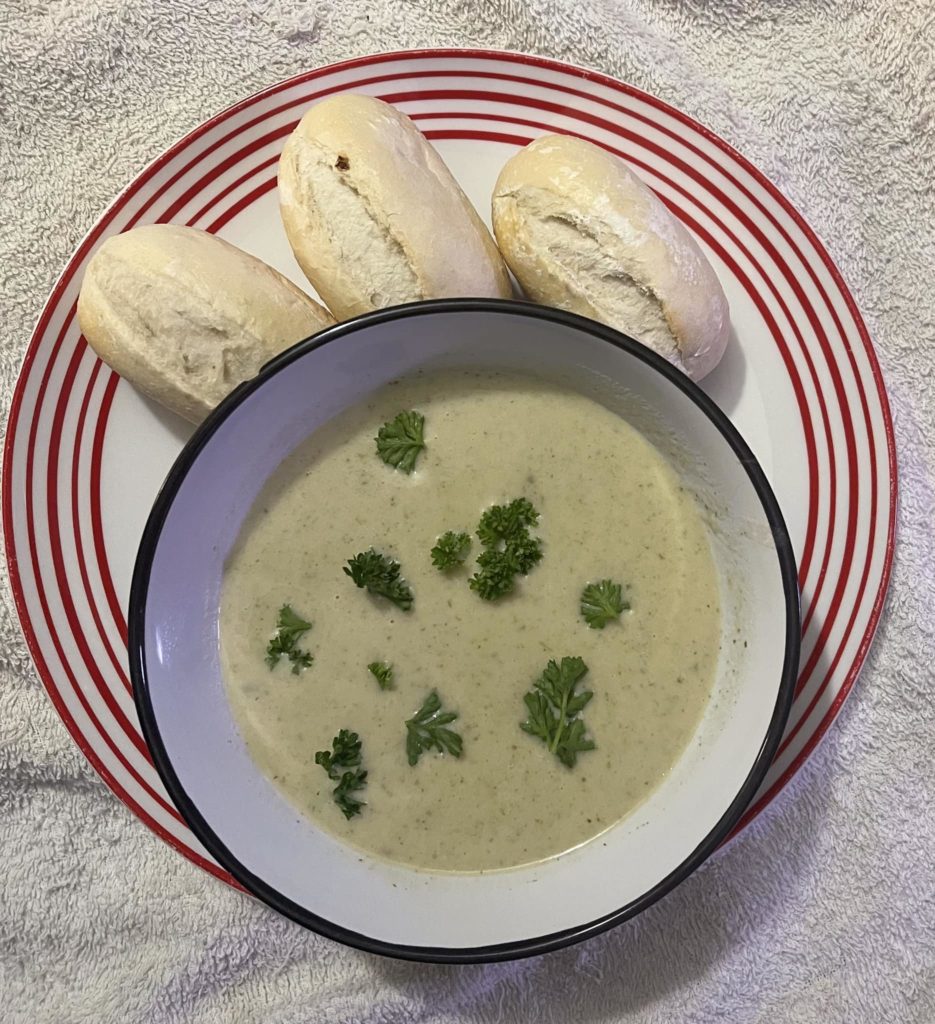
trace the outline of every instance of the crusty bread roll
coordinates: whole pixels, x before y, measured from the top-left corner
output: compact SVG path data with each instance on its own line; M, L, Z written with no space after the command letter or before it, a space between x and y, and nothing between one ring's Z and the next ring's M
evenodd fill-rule
M536 140L507 161L497 181L493 197L493 225L498 244L513 273L530 299L585 315L623 331L657 351L693 378L700 379L717 365L726 347L729 329L729 306L716 274L692 236L653 193L622 161L595 145L566 135L547 135Z
M377 98L346 93L328 99L309 109L287 141L279 163L279 194L283 224L299 265L335 316L340 319L413 300L459 296L510 297L510 280L491 235L435 150L406 116Z
M78 317L83 334L100 358L144 393L190 421L197 423L239 383L251 377L273 355L335 322L328 312L274 269L218 237L193 228L168 224L142 226L107 239L93 256L86 269L78 301Z

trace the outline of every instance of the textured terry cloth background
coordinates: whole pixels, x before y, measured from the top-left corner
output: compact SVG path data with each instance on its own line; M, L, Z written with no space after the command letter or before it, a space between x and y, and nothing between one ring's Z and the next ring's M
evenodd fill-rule
M474 44L553 55L619 76L684 109L732 142L779 185L823 237L857 298L879 351L896 419L902 480L898 551L889 605L865 670L835 727L792 785L754 825L686 883L640 918L594 941L544 958L488 967L431 967L380 960L313 936L215 881L163 845L104 788L59 723L29 662L5 585L0 590L0 1015L4 1022L261 1022L466 1022L819 1022L935 1022L935 707L931 685L935 659L935 389L932 385L935 125L932 4L921 1L745 0L603 3L598 0L329 0L234 3L197 0L4 0L0 6L0 203L0 377L4 418L26 341L48 292L71 252L113 195L167 145L218 109L283 77L336 59L409 46Z

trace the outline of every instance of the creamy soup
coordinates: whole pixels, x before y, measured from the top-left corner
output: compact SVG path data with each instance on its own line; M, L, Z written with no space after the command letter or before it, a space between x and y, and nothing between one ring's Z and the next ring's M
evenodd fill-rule
M275 471L254 505L225 568L220 631L223 672L236 721L254 761L293 804L326 830L370 854L425 869L469 872L505 868L552 857L594 838L635 809L666 776L692 736L709 698L720 645L719 587L705 528L693 499L659 452L623 419L578 392L520 377L452 373L395 382L317 431ZM484 508L525 496L542 516L531 534L542 538L542 559L504 599L484 602L467 584L481 547L474 532ZM569 769L537 738L519 729L527 714L522 698L553 658L580 656L589 669L579 686L595 695L581 714L594 745ZM359 733L368 784L354 795L366 804L358 815L346 820L331 795L335 785L315 759L341 728ZM460 717L450 726L463 737L462 757L428 752L413 767L407 762L405 724L432 690ZM408 612L357 587L341 569L352 556L371 547L398 560L415 597ZM411 476L391 468L377 457L374 438L380 425L410 408L425 414L425 447ZM271 670L264 656L284 603L313 625L298 644L315 659L296 675L284 659ZM607 578L621 583L630 609L601 629L589 628L579 609L584 585ZM464 568L442 573L431 564L430 550L445 530L471 532L474 542ZM392 663L394 689L382 690L367 667L370 662Z

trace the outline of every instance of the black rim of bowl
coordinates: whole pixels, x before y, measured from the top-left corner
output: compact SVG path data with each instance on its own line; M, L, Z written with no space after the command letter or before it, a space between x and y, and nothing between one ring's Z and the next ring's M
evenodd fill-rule
M755 456L724 413L696 384L652 350L608 327L572 313L519 301L483 299L442 299L408 304L370 313L326 329L287 350L267 363L255 377L237 387L199 426L174 463L154 503L141 540L131 586L128 620L128 653L134 696L144 736L166 789L191 830L216 861L255 896L285 916L326 937L369 952L403 959L445 963L493 962L546 953L595 936L635 916L681 883L730 835L763 780L780 743L793 698L799 660L800 620L796 565L792 545L777 501ZM740 460L759 498L772 531L783 584L786 610L784 661L776 701L767 732L744 783L712 830L676 869L637 899L599 918L557 932L499 944L465 948L398 944L373 938L320 917L288 899L240 864L203 818L178 779L163 744L149 694L144 646L146 601L152 564L167 514L182 483L204 445L244 400L266 381L308 353L360 329L420 315L468 312L514 315L563 325L595 336L647 363L687 395L708 417Z

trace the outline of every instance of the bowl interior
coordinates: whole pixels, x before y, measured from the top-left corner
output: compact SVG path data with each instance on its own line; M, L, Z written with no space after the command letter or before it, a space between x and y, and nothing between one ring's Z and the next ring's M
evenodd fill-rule
M381 951L444 957L467 952L479 959L500 947L529 952L545 937L582 935L639 908L676 882L722 840L757 786L781 732L796 670L798 628L794 568L789 542L768 486L743 443L680 375L638 346L578 318L519 306L465 301L426 305L379 314L328 331L277 359L259 379L240 388L193 438L171 474L146 530L131 599L131 660L143 726L171 794L203 843L238 878L279 909L335 937ZM388 864L344 846L298 813L252 763L228 706L218 662L218 611L223 565L253 500L276 465L317 427L387 382L414 370L452 367L530 371L591 395L641 429L671 461L703 505L719 570L723 613L721 656L712 700L687 750L661 786L631 816L589 844L550 862L508 871L474 875L430 874Z

